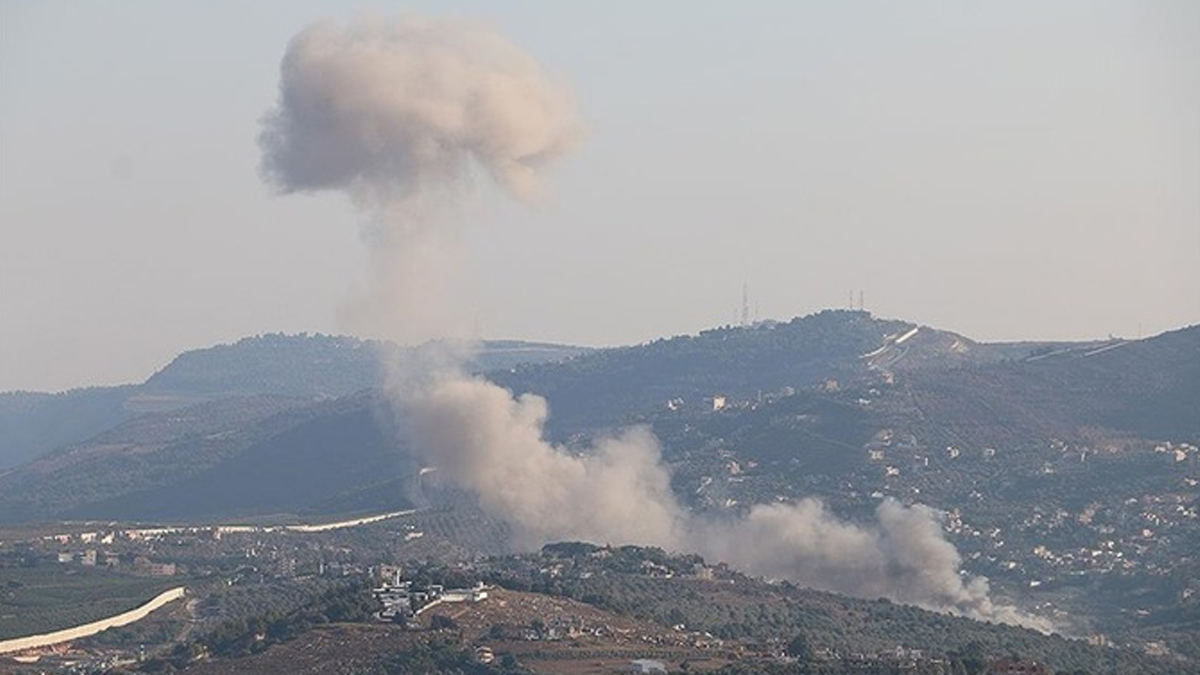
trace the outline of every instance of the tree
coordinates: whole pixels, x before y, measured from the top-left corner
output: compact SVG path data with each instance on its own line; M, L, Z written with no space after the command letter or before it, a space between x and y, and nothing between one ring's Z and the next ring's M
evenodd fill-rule
M458 624L453 618L440 614L438 615L434 615L431 620L431 628L434 630L453 630L458 628Z
M806 636L802 633L797 633L788 643L786 648L788 654L801 662L810 662L813 658L813 650Z
M984 672L987 666L986 652L983 646L979 641L973 640L966 645L958 654L960 660L966 671L969 675L978 675Z

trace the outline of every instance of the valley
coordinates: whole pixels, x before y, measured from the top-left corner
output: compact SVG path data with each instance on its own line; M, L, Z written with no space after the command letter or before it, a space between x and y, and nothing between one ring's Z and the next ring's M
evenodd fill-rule
M868 533L882 503L931 507L967 578L986 578L992 598L1047 623L1058 637L919 610L868 595L856 599L805 589L804 581L750 576L687 551L621 548L622 541L536 553L513 545L516 525L481 508L477 499L416 455L395 410L376 383L334 397L290 390L265 369L238 390L172 409L139 412L88 438L63 444L0 474L0 582L22 584L19 569L67 580L101 570L115 580L160 579L189 589L185 606L75 644L84 654L124 654L125 660L162 659L187 672L235 672L239 657L265 664L312 640L312 650L394 630L398 648L486 668L527 668L534 672L609 672L639 658L722 672L858 672L920 659L925 672L955 672L955 659L1017 657L1048 664L1054 672L1188 672L1199 660L1200 528L1200 330L1190 328L1132 342L980 344L955 334L853 311L829 311L784 322L767 322L537 362L506 363L486 376L513 392L543 395L550 405L545 438L576 454L630 425L652 431L677 502L707 524L745 518L754 506L818 498L831 515ZM622 646L597 636L529 651L523 632L488 637L492 625L526 626L536 618L471 618L495 605L455 609L436 627L387 628L372 624L368 586L390 565L407 576L448 585L486 582L506 596L513 608L561 598L613 615L583 624L643 621L641 632L663 642ZM347 593L327 628L312 617L242 653L217 654L204 636L269 617L309 616L328 594ZM0 639L84 623L68 593L39 623L7 628ZM811 648L804 671L782 646L800 627ZM755 599L724 606L722 578ZM473 650L484 642L498 657L481 665ZM875 623L893 611L905 629ZM369 668L391 673L382 654ZM948 620L962 635L947 639Z

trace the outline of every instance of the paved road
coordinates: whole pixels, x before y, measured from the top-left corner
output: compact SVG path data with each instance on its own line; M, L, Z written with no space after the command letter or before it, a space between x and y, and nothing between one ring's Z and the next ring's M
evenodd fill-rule
M0 654L22 651L28 649L43 647L87 637L101 632L109 628L122 626L138 621L157 609L184 596L185 587L176 587L160 594L146 603L132 610L104 619L75 627L47 633L0 641Z

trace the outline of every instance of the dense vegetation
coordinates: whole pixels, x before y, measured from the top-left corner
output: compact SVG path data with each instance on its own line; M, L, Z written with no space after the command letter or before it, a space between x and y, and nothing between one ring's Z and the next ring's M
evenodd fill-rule
M333 622L362 622L370 619L377 606L369 594L367 586L360 581L353 581L328 590L297 608L287 611L262 611L250 617L230 620L198 639L196 643L207 653L224 657L239 656L263 650L272 644L289 640L301 635L313 626Z
M146 413L176 411L209 401L240 402L264 396L310 401L339 397L384 384L380 356L420 358L422 353L439 349L437 345L427 345L407 353L390 344L341 336L268 334L244 339L232 344L185 352L141 384L76 389L62 393L0 392L0 470L21 464L54 449L78 443ZM581 348L553 344L505 340L482 342L466 366L476 372L510 368L525 363L561 360L587 351Z
M383 343L341 336L268 334L244 339L232 344L185 352L147 380L141 388L146 394L168 394L241 395L263 393L310 397L336 397L382 383L378 352L386 347Z
M175 474L156 481L144 481L135 492L116 491L107 499L87 502L65 512L66 517L102 517L127 520L152 518L180 521L259 514L302 513L311 505L351 494L385 481L412 474L417 468L409 457L399 452L395 433L387 425L387 408L373 405L367 396L339 400L304 409L306 418L299 418L282 430L256 434L254 441L220 463L189 474ZM391 494L387 509L407 506L403 494ZM264 426L274 426L274 420L265 420Z
M808 648L845 654L895 651L897 646L949 657L974 652L996 657L1013 656L1046 663L1058 672L1083 671L1101 673L1178 673L1183 667L1169 661L1150 658L1133 651L1097 648L1080 641L1009 626L968 620L881 600L860 600L799 588L789 584L767 584L718 565L711 577L696 577L704 562L694 555L669 555L658 549L632 546L601 548L585 544L562 544L546 547L540 556L494 559L488 566L496 582L538 592L569 597L616 612L671 626L684 626L689 630L707 632L722 640L788 641L801 634Z
M903 332L912 324L874 319L868 313L831 310L781 323L768 322L745 328L729 327L704 331L696 336L680 336L637 346L592 352L559 364L527 364L511 371L492 374L494 380L517 393L532 392L548 397L552 407L551 429L559 434L620 423L641 412L664 407L669 400L678 399L688 406L704 406L704 398L719 395L745 399L789 389L806 389L830 380L859 378L866 370L860 356L878 347L887 335Z
M124 405L134 386L79 389L57 394L18 391L0 393L0 470L26 462L55 448L92 436L112 427L131 416Z
M352 437L361 441L373 433L379 441L362 447L364 453L388 451L394 445L380 437L386 432L375 425L371 410L355 398L298 408L296 399L261 396L201 404L182 411L141 416L84 444L55 451L16 471L0 478L0 523L60 518L118 517L133 520L161 517L182 518L207 508L206 514L223 511L233 495L220 481L231 475L248 484L249 496L295 475L285 467L300 467L280 446L302 430L325 426L330 430L312 440L308 447L318 446L316 457L336 458L333 448L348 447L328 437L348 414L352 422L371 421L367 424L350 424ZM192 499L180 499L189 488L197 493ZM350 444L350 453L360 448Z
M699 651L678 645L660 653L674 655L675 661L746 654L717 671L730 675L747 673L839 675L862 672L909 672L889 655L917 654L918 661L949 675L982 673L991 660L1003 657L1043 663L1059 674L1145 673L1179 675L1187 669L1174 661L1151 658L1133 650L1093 647L1083 642L1007 626L976 622L883 601L858 600L748 578L723 566L710 567L696 555L671 555L658 549L631 546L601 547L583 542L549 545L538 555L496 557L466 565L447 565L439 561L415 562L406 567L413 582L465 586L482 577L508 587L559 597L574 598L612 613L660 624L667 635L708 635L722 646ZM306 656L318 663L366 639L373 643L386 636L392 647L359 656L351 672L384 675L406 672L455 673L490 673L520 670L518 661L499 651L495 664L483 665L474 658L471 639L450 615L435 615L424 629L355 634L320 632L335 622L367 623L375 606L362 582L344 582L307 595L301 603L227 621L141 667L142 672L160 672L187 667L199 658L207 659L198 672L239 672L253 666L274 668L286 664L296 650L277 649L303 636ZM544 616L524 615L525 627L515 632L495 623L485 639L504 645L527 641L526 632L544 636L548 622L557 620L558 610ZM638 652L602 643L576 652L577 659L627 659ZM571 654L567 644L553 643L521 649L524 658ZM481 612L507 616L503 607L484 601Z

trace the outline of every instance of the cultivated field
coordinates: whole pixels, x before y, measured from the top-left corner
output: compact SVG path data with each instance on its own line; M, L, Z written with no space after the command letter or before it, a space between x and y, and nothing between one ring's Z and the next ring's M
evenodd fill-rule
M101 619L124 612L144 603L166 589L179 585L179 579L140 577L120 574L101 569L87 570L41 566L30 568L0 568L0 640L63 629Z

